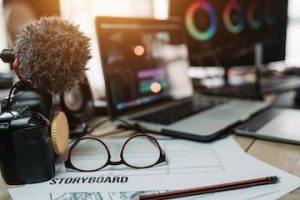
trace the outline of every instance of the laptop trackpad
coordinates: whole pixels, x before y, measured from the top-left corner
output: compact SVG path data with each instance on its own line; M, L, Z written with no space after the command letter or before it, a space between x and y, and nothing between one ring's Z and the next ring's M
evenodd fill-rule
M300 140L300 124L299 126L300 112L298 111L297 111L288 110L284 111L265 125L257 131L257 134L265 135L274 137L291 139L294 140Z

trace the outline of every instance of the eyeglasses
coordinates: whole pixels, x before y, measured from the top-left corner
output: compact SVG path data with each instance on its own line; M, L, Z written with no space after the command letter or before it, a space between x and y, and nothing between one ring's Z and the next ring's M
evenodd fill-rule
M166 161L165 153L160 146L157 140L153 137L148 135L143 134L139 134L133 136L126 140L121 149L120 158L122 159L119 161L111 161L111 154L108 148L104 142L99 139L92 137L85 137L78 140L72 145L69 151L67 161L66 159L65 166L67 168L74 169L83 172L93 172L104 168L109 165L119 165L123 164L129 167L137 169L143 169L152 167Z

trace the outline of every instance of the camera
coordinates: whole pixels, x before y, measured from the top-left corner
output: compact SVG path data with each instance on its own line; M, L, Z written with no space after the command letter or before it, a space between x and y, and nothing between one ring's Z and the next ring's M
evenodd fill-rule
M68 21L60 19L59 17L43 17L38 20L27 24L21 28L16 40L14 49L6 49L1 51L0 58L4 63L10 63L17 76L21 81L12 87L9 97L3 102L0 123L6 135L1 138L1 143L9 143L10 145L1 146L1 171L7 183L20 184L38 182L49 179L53 174L52 168L54 167L52 158L63 155L68 146L69 132L69 127L68 120L63 111L60 100L63 92L68 91L79 84L84 78L87 62L91 58L90 47L90 39L84 33L79 30L79 27ZM36 166L40 166L39 172L44 173L30 173L26 176L30 168L38 170ZM21 159L17 154L22 153L23 157L32 157L32 160ZM49 121L49 128L44 124L41 116ZM14 171L9 174L11 165L15 165ZM25 149L21 152L14 149ZM38 147L29 144L35 143ZM42 151L45 156L40 156ZM41 163L47 163L50 165L45 165ZM81 108L77 111L81 112ZM52 152L48 150L52 148ZM21 166L26 166L27 169ZM63 40L64 45L61 44ZM16 122L18 126L14 125ZM3 130L0 134L2 136Z
M1 173L3 178L7 184L21 184L34 183L48 180L52 178L55 174L53 149L51 144L51 140L48 131L50 123L45 117L38 113L24 109L24 110L5 112L0 115L0 163Z
M0 167L3 178L7 184L22 184L42 182L51 179L55 174L55 158L63 154L67 148L69 135L69 130L67 118L57 105L59 104L52 94L34 89L31 85L29 81L23 80L15 84L11 90L9 97L2 101L1 106L2 113L0 116Z

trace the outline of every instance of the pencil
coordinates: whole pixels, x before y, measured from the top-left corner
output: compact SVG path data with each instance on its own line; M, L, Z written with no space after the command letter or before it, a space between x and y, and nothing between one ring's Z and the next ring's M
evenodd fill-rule
M249 187L263 185L270 184L274 184L278 182L279 178L275 176L269 176L271 177L266 177L247 180L234 182L227 183L209 186L200 187L196 188L167 192L158 194L142 195L138 198L141 200L162 200L174 198L184 197L188 196L204 194L208 193L225 191L244 188Z

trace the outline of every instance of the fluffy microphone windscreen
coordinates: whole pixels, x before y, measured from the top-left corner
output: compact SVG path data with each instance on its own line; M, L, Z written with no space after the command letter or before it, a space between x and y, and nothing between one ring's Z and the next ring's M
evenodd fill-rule
M23 27L17 37L15 52L19 63L18 74L24 79L29 79L37 89L40 89L49 92L58 93L70 90L71 88L75 87L84 79L87 61L91 58L90 51L90 39L80 32L78 27L69 22L56 17L43 17L39 20L28 24Z

